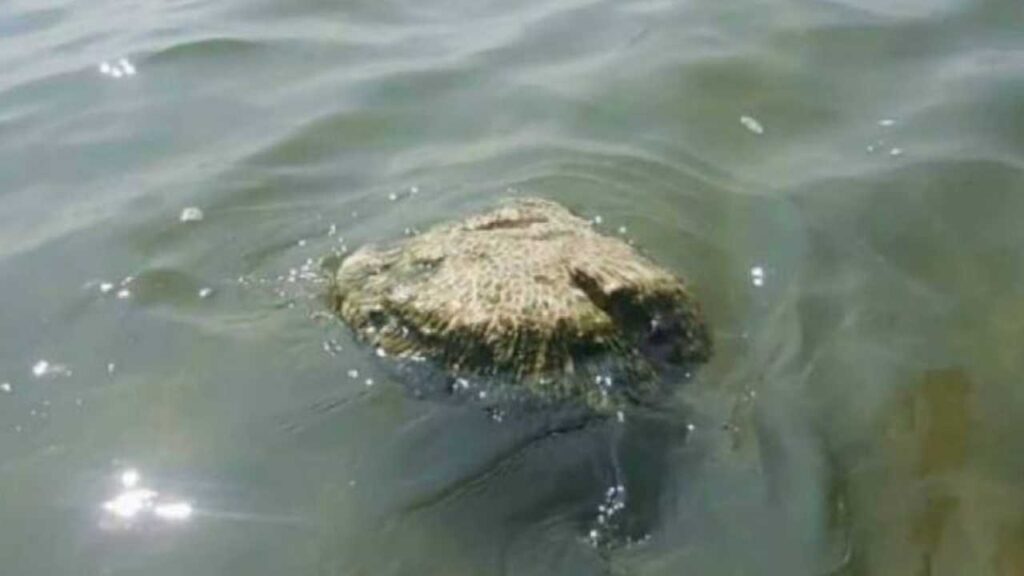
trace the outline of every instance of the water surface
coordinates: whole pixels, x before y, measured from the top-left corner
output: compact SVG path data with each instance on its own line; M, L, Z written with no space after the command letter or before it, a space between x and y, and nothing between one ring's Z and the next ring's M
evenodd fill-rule
M0 573L21 575L690 574L1019 574L1024 572L1024 355L1024 5L1014 0L758 0L284 1L6 0L0 14L0 437ZM658 524L642 544L602 551L589 544L585 519L602 500L611 426L600 426L531 443L538 424L529 418L495 421L472 404L415 400L336 322L319 314L315 260L488 207L509 194L557 199L691 280L714 326L717 355L668 407L692 432L650 442L661 447ZM649 446L638 440L626 453L644 467ZM187 207L200 208L202 220L181 222Z

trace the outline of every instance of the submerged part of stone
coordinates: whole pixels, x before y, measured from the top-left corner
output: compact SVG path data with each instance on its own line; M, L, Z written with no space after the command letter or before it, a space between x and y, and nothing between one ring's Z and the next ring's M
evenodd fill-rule
M649 261L622 240L598 234L587 222L555 202L536 199L516 199L491 212L435 227L420 235L383 247L364 247L344 260L336 273L331 298L333 307L363 340L392 356L432 360L452 375L482 374L498 378L545 400L578 400L592 408L610 408L623 398L638 398L652 385L659 367L704 362L710 355L710 338L696 301L679 278Z

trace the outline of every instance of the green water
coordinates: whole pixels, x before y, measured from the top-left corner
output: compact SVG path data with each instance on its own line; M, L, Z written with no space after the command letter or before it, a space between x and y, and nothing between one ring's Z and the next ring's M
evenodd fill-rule
M0 469L0 574L18 576L101 575L764 575L1014 575L1024 573L1024 18L1020 0L515 0L244 1L6 0L0 7ZM717 356L673 399L672 412L693 431L661 439L657 524L643 543L600 551L588 544L585 517L599 505L610 423L532 444L529 419L494 420L472 405L417 400L336 322L321 316L309 260L483 209L508 194L550 197L632 240L655 260L692 281L714 327ZM200 208L202 221L180 221L187 207ZM642 440L625 454L645 465Z

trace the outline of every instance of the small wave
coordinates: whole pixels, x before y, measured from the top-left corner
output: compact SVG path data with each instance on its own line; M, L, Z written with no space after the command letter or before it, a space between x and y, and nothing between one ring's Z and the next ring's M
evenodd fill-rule
M228 59L245 57L255 55L270 49L269 43L265 41L256 41L242 38L222 37L209 37L181 42L154 52L146 58L146 63L153 64L175 63L184 60Z

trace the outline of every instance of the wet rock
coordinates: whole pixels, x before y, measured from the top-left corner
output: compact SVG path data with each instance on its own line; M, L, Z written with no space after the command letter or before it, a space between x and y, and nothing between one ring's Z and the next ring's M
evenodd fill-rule
M681 279L650 261L622 240L600 234L587 222L553 201L516 198L489 212L435 227L419 235L384 246L366 246L347 257L335 272L330 298L333 307L363 341L393 357L429 359L451 375L485 375L500 378L538 398L557 401L574 399L589 407L606 410L657 391L659 369L668 366L686 366L708 360L712 350L709 334L696 300Z

